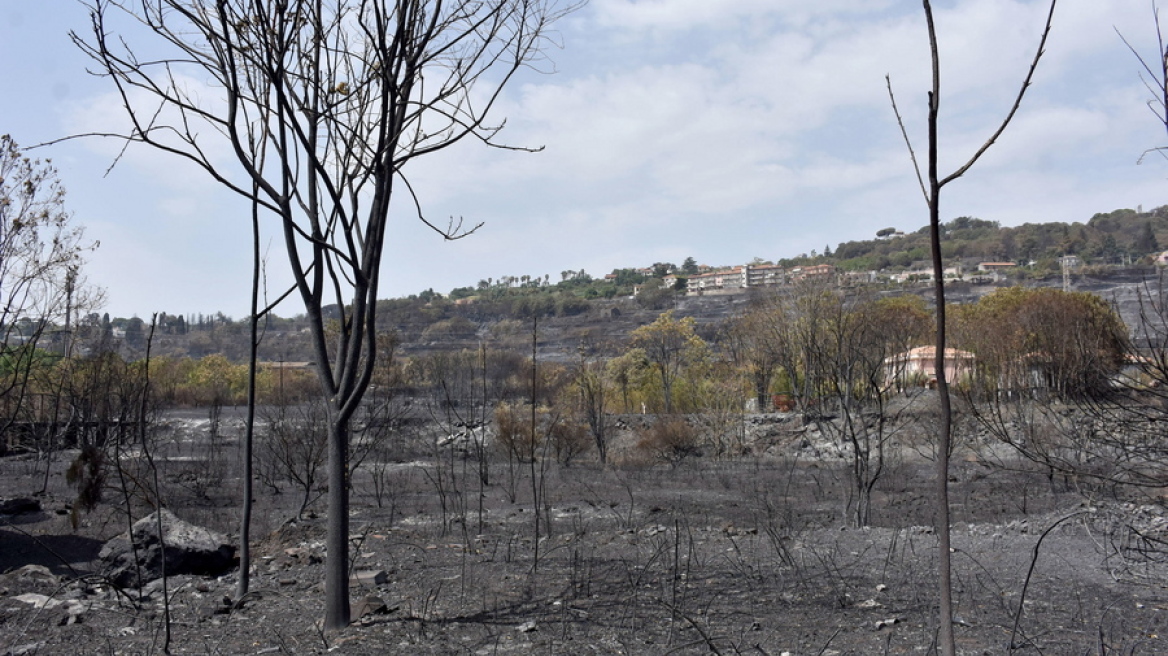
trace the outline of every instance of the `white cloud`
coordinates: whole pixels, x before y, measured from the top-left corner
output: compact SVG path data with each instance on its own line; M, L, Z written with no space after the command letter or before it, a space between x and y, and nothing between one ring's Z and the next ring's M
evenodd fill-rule
M219 186L209 175L193 162L145 144L134 142L128 144L120 136L93 136L84 138L83 143L110 164L116 163L116 168L133 168L135 173L170 189L196 194L205 194ZM110 91L64 105L65 130L74 135L129 135L134 127L120 94ZM185 119L172 109L157 112L158 99L142 89L130 89L126 97L144 125L154 125L153 137L168 145L186 152L192 152L192 148L175 136L170 126L182 126ZM215 127L195 117L186 117L187 121L204 156L220 172L229 174L235 169L235 158L229 142ZM192 97L201 99L208 111L222 113L222 92L191 77L179 74L175 76L177 85Z
M775 11L775 3L769 0L741 0L731 3L721 3L702 0L594 0L591 9L597 23L604 28L634 31L651 30L665 30L669 31L692 29L699 26L719 26L748 17L763 15Z
M708 264L729 264L758 256L774 259L870 236L884 226L915 230L925 222L924 205L887 97L884 76L890 74L913 142L923 158L925 101L929 82L928 44L920 3L854 0L744 0L732 3L703 0L594 0L561 25L565 49L552 52L561 74L522 74L500 100L495 117L509 119L503 143L547 146L539 155L496 151L470 141L415 162L407 169L429 219L442 224L450 216L488 222L480 234L448 244L416 222L405 196L398 197L386 263L386 294L410 294L432 286L439 291L503 275L531 275L583 268L598 276L613 268L695 257ZM1157 52L1147 0L1060 3L1046 54L1021 110L1001 140L969 174L946 189L942 216L973 215L1010 225L1022 221L1078 220L1123 206L1164 204L1168 166L1158 161L1134 166L1142 150L1168 142L1168 136L1147 110L1136 61L1114 32L1117 27L1143 52ZM223 310L239 315L246 302L246 238L236 201L190 166L146 148L132 148L110 178L99 176L121 146L113 142L93 142L90 149L66 147L72 208L94 220L91 235L104 241L93 272L109 273L113 303L144 313L156 306L172 270L170 301L188 298L193 311L208 311L203 299L220 297ZM1033 54L1048 4L1043 0L952 0L934 3L942 49L942 169L951 171L983 143L1008 110ZM125 124L121 105L105 86L101 95L76 104L68 129L109 131ZM205 100L214 101L216 90L193 79L186 81ZM52 12L27 11L24 23L48 20ZM133 261L157 268L160 275L143 278ZM15 111L17 100L0 98L0 114ZM208 285L189 283L210 266ZM216 162L231 162L230 152L215 150Z
M707 0L593 0L592 11L598 24L606 29L675 31L701 29L722 29L728 27L739 27L741 22L768 18L795 25L805 25L815 19L836 14L866 15L881 12L893 4L890 0L821 0L811 3L800 0L738 0L734 2L711 2Z
M438 204L453 200L472 207L489 202L492 188L512 199L513 212L499 212L489 229L518 242L546 244L536 250L589 259L601 274L628 240L643 257L620 265L648 263L662 253L742 253L741 257L791 255L849 238L861 238L888 224L914 229L924 222L923 203L888 102L883 76L890 71L916 147L923 148L923 100L929 78L924 23L919 10L857 17L836 12L839 4L801 17L801 27L786 13L782 29L754 40L729 40L704 46L705 57L690 53L679 63L660 63L664 36L658 34L650 57L609 58L619 62L583 76L538 78L509 96L503 108L520 142L548 144L540 155L495 157L476 150L452 163L459 185L436 184ZM1103 186L1103 176L1082 176L1096 158L1132 138L1126 126L1143 108L1133 100L1131 83L1078 91L1070 103L1061 78L1044 77L1040 74L1014 124L972 173L947 190L945 212L1001 214L1005 222L1033 214L1031 198L1045 187L1090 206L1090 185ZM951 169L966 160L999 125L1022 79L1045 15L1043 3L995 2L966 4L938 12L938 26L944 44L943 164ZM744 5L714 19L708 7L681 3L670 17L660 3L603 3L596 9L604 20L627 19L622 30L664 25L677 30L749 15L780 14L783 7ZM1095 10L1090 20L1069 15L1065 34L1085 43L1085 55L1061 57L1064 67L1088 63L1113 40ZM451 166L430 161L421 175L442 171L434 180L450 180ZM486 238L468 250L494 251L497 243ZM1068 220L1069 202L1047 203ZM1042 176L1019 173L1022 166L1044 168Z

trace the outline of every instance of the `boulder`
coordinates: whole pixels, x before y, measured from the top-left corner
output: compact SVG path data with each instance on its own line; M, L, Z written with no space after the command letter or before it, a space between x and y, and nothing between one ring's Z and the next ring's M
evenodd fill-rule
M364 585L373 586L385 585L388 581L388 573L383 570L356 570L350 577L350 584L356 586Z
M389 614L397 610L397 608L390 609L386 603L382 598L375 595L368 595L358 600L353 607L352 616L359 619L369 616Z
M205 528L185 522L166 509L161 509L163 541L159 542L157 512L135 522L129 533L124 533L108 541L99 553L99 558L106 566L106 573L115 584L122 587L140 587L153 580L161 578L164 552L167 575L186 574L204 576L218 576L230 570L236 563L234 545L230 544L225 536ZM139 567L135 567L135 545Z
M56 586L59 582L59 578L51 572L50 568L37 564L28 564L19 568L0 575L0 583L6 583L17 584L23 582L36 582Z

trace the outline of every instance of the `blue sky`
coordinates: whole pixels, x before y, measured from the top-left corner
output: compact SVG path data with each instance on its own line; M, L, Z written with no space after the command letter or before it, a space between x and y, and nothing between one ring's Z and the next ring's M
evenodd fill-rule
M413 163L408 173L431 221L457 217L485 226L469 239L446 243L404 212L391 223L382 286L386 297L470 285L489 277L549 274L555 282L566 269L602 275L615 268L694 258L710 266L786 257L872 236L884 226L913 231L926 223L926 210L888 100L884 77L889 74L914 143L922 149L928 73L926 32L920 3L906 0L596 0L557 24L562 48L551 50L555 74L529 72L516 79L497 108L508 144L546 147L539 155L489 150L470 142ZM1155 60L1155 32L1149 0L1061 0L1044 59L1022 109L1003 138L967 176L949 186L943 198L942 218L970 215L1012 226L1027 222L1086 221L1096 212L1168 204L1168 162L1155 156L1136 164L1144 150L1168 143L1163 126L1149 110L1138 64L1116 31ZM196 171L161 153L133 147L108 174L120 146L92 138L38 149L36 157L51 158L68 190L67 207L100 245L89 257L88 277L107 289L107 310L114 316L222 311L236 317L246 314L250 265L248 207ZM71 0L3 0L0 4L0 56L6 92L0 95L0 129L25 146L119 124L118 106L108 82L86 74L87 59L69 42L68 31L88 31L87 10ZM942 47L942 164L949 170L968 157L996 126L1018 89L1045 18L1046 3L1020 0L940 0L934 4ZM278 238L265 242L271 291L287 282ZM287 304L281 315L301 311Z

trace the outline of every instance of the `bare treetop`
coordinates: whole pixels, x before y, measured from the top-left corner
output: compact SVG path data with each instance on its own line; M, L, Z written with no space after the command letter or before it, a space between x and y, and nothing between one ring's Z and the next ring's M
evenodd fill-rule
M384 241L395 184L402 180L420 219L450 240L474 232L453 219L443 228L426 219L401 170L408 161L471 137L493 146L503 124L487 117L504 87L521 67L542 63L549 23L576 6L541 0L93 0L91 37L72 37L115 85L131 124L129 132L115 135L129 142L141 142L186 159L279 220L292 275L310 323L318 371L329 407L329 561L326 580L326 626L333 630L347 625L348 425L370 383L376 357L376 303ZM326 329L325 304L338 307L341 319ZM229 166L218 153L225 141L236 158Z
M328 227L359 228L356 195L369 193L369 206L380 212L385 173L398 173L408 160L446 147L470 135L492 146L509 147L495 141L504 123L487 118L503 87L520 67L544 64L548 23L576 7L543 0L428 2L404 0L220 0L216 2L189 0L96 1L92 6L93 36L72 35L75 42L99 64L97 73L113 79L131 120L131 130L115 136L147 143L187 158L236 191L249 197L252 179L261 181L261 198L266 208L277 212L288 195L311 211L327 203ZM238 179L226 174L213 142L223 136L229 139L249 175ZM127 19L149 29L155 42L136 47L113 30ZM460 233L454 225L440 230L450 238ZM270 161L274 152L287 153L280 164ZM320 197L308 201L310 187Z

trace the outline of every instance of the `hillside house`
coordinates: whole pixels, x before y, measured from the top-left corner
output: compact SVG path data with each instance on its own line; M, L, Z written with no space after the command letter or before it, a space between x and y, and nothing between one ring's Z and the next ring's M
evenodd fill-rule
M784 268L778 265L749 265L745 266L746 274L747 287L759 287L776 286L785 283Z
M884 371L885 381L899 389L915 386L935 386L937 381L935 362L936 346L920 346L886 358L884 362ZM943 365L946 381L954 381L972 374L975 360L973 353L952 348L946 348Z
M839 277L841 285L853 286L877 283L878 278L878 273L875 271L850 271L842 272Z
M980 272L994 272L1005 271L1016 266L1015 262L979 262L977 270Z
M686 294L691 296L700 295L714 289L714 272L707 272L690 276L687 280L686 285Z
M1009 271L1017 266L1014 262L980 262L977 266L977 271L981 274L980 278L987 278L992 281L998 281L1004 279Z
M796 267L791 269L791 280L800 280L816 278L821 278L835 275L836 269L834 265L828 264L815 265L802 267Z
M687 282L687 295L699 295L715 293L726 293L738 291L748 286L747 267L739 266L734 268L715 271L691 276Z
M891 281L900 284L911 282L931 282L933 279L933 273L931 269L913 269L893 274L889 277Z
M933 274L933 270L930 265L929 267L916 268L895 274L889 278L894 282L900 283L913 282L930 282L934 280ZM943 269L943 279L949 281L960 280L963 276L963 268L959 265Z

